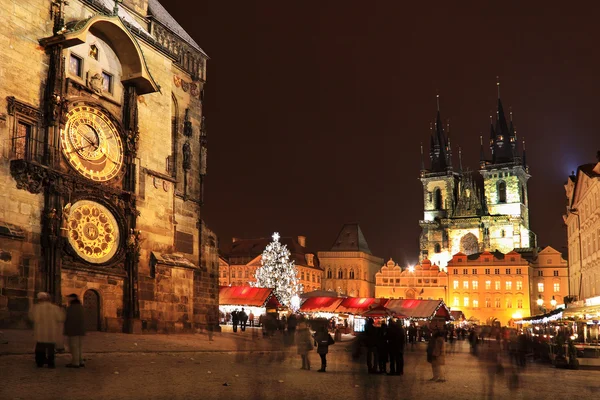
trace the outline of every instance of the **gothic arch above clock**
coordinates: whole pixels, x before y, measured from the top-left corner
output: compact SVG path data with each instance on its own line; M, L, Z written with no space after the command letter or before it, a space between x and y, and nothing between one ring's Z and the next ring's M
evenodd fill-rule
M119 18L113 16L97 15L88 19L68 22L65 26L65 33L39 40L44 47L56 44L62 44L63 48L69 48L86 42L88 32L109 43L119 59L122 66L122 83L136 86L138 94L146 94L159 91L159 87L151 75L138 42Z

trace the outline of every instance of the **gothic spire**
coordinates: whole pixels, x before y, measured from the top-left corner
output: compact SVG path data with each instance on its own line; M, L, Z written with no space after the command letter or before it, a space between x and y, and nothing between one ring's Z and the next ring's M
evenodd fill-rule
M437 110L435 125L432 130L430 125L431 137L431 146L430 150L431 168L431 172L443 172L451 168L448 162L448 143L445 135L440 111L439 100L439 95L436 96Z
M494 128L493 125L490 135L491 139L492 157L492 163L503 163L512 162L514 159L514 133L511 122L511 128L509 128L500 95L500 83L498 79L497 83L498 95L496 117L496 123Z

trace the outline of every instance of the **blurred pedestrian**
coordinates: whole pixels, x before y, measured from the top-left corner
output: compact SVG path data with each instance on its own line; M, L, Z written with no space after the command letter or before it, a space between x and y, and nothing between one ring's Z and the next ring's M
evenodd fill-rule
M379 364L378 360L377 345L377 339L378 333L377 329L374 325L374 320L370 317L366 322L365 330L365 334L367 350L367 361L368 373L376 373Z
M410 324L408 331L409 342L411 345L411 351L414 350L417 338L417 329L413 322Z
M57 326L61 326L65 319L64 311L58 306L52 303L49 293L44 292L39 292L37 296L38 303L36 304L30 299L29 319L34 323L34 337L36 342L35 353L35 359L38 367L42 367L47 364L49 368L55 368L55 348L57 340L57 333L58 329Z
M238 316L240 323L241 327L241 331L244 332L245 331L248 319L248 316L245 311L243 307L239 313L238 312Z
M303 319L298 325L295 331L295 343L297 347L297 352L301 357L302 361L302 365L301 369L310 370L310 364L309 351L313 350L313 341L311 337L310 332L306 323Z
M445 382L445 375L444 371L445 359L445 346L444 335L438 330L436 330L431 337L428 346L428 352L431 345L431 360L433 377L432 377L431 381L441 382Z
M500 341L490 340L489 346L482 346L479 351L479 358L481 367L487 378L482 380L482 386L483 392L487 398L493 399L494 395L496 376L501 376L505 373L499 357L500 347Z
M400 321L394 321L392 320L388 328L388 347L390 362L390 371L389 375L403 375L404 361L403 355L406 339L406 334L402 326Z
M85 324L84 309L77 295L73 294L69 296L69 305L66 311L66 317L64 325L64 334L68 337L69 343L69 350L71 354L71 362L65 366L72 368L84 367L82 352L82 341L85 334Z
M378 329L377 342L378 366L378 373L383 374L387 373L388 351L388 346L387 339L388 341L387 332L387 324L383 321Z
M239 323L239 319L238 310L236 309L237 310L232 311L231 315L233 327L233 332L237 332L238 325Z
M255 325L255 316L252 311L250 311L249 316L249 323L250 327L254 327Z
M326 372L326 368L327 364L326 356L328 352L328 347L335 343L332 337L328 332L326 327L320 324L317 331L315 334L314 339L317 344L317 352L320 356L321 360L321 369L318 370L318 372Z

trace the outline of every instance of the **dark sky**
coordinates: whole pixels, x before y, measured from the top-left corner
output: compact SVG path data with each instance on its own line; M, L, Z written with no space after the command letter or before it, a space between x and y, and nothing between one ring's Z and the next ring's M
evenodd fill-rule
M505 108L512 107L519 137L526 137L530 170L529 193L532 230L538 234L539 245L551 245L561 250L567 240L561 217L566 205L563 184L577 165L594 161L599 144L593 138L600 126L599 99L600 92L597 11L589 8L580 12L527 2L483 2L475 8L457 9L454 4L426 2L428 9L400 1L209 1L169 0L163 4L209 55L205 107L209 138L209 162L203 218L220 237L222 248L227 248L233 236L248 238L266 236L277 230L284 236L305 235L312 250L328 250L343 223L358 221L375 256L415 262L418 254L419 220L422 216L422 187L419 179L419 142L429 143L429 124L435 116L435 94L440 92L442 119L449 118L455 157L459 144L463 149L463 166L478 168L479 134L489 135L489 116L496 106L496 76L500 76L502 98Z

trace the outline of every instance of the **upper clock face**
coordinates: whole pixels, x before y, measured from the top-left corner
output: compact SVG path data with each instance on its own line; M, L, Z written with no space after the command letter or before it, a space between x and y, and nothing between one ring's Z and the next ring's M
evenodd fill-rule
M116 176L119 172L123 163L123 144L117 129L108 116L96 108L88 106L76 106L67 113L67 122L65 127L61 132L61 144L64 155L73 168L85 177L98 182L108 181Z
M86 200L81 200L72 205L67 217L68 240L71 246L81 258L91 263L103 263L110 260L114 256L118 249L119 243L119 230L117 222L112 213L105 207L98 203Z

